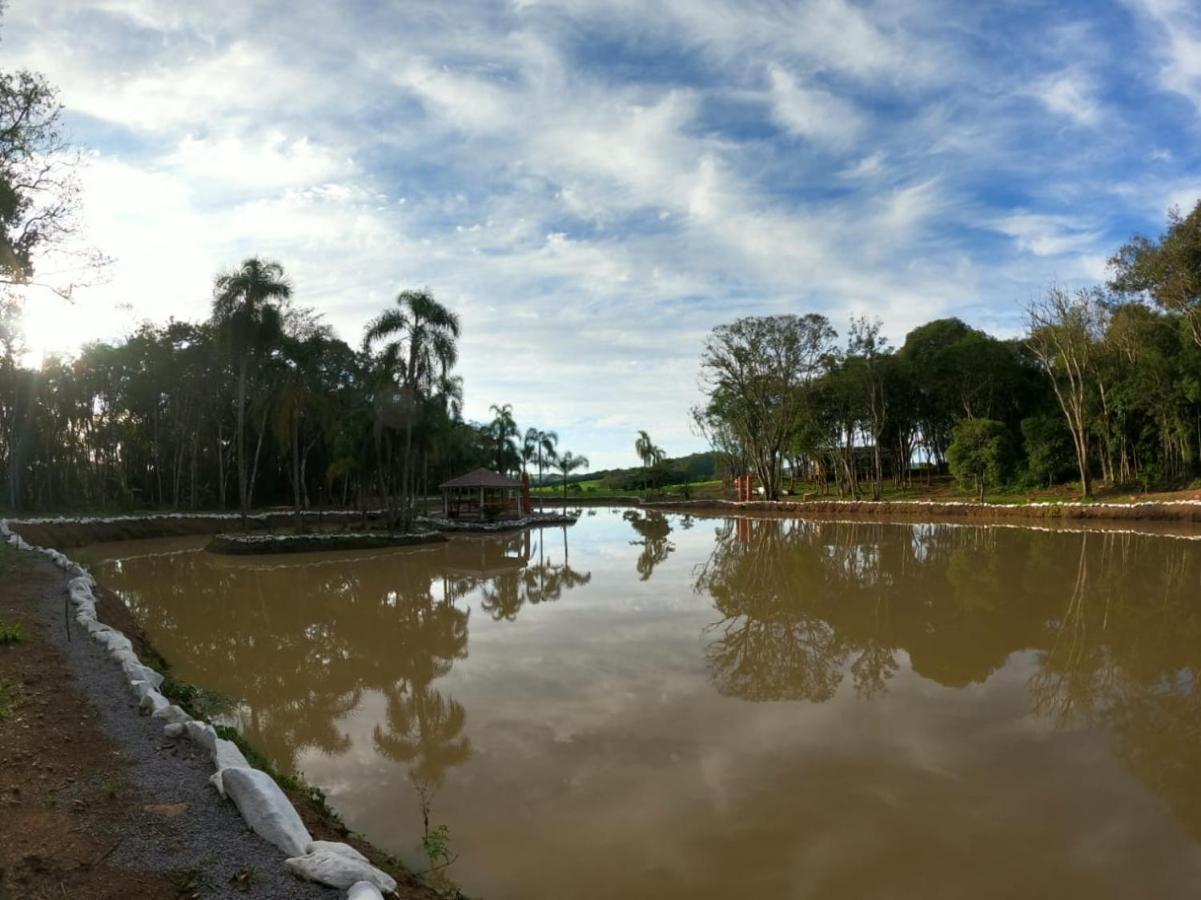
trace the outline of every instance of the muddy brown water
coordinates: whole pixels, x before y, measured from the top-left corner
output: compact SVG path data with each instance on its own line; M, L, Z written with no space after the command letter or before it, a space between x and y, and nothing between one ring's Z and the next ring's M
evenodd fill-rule
M238 700L235 714L249 739L277 762L321 786L351 827L420 868L420 785L458 858L448 872L468 894L496 898L965 897L1195 897L1201 889L1201 697L1194 684L1201 661L1201 542L1188 536L1005 526L712 518L599 509L572 526L499 537L458 537L436 547L257 559L207 556L200 537L95 545L77 553L122 597L181 677Z

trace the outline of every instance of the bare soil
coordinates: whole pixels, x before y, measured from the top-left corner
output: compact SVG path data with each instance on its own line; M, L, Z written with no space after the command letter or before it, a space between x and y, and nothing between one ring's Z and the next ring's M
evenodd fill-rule
M0 621L19 624L26 636L22 642L0 647L0 686L12 699L10 714L0 722L0 897L6 900L73 897L104 898L171 898L180 897L180 883L169 873L139 871L112 862L110 856L122 840L127 823L141 808L129 777L129 762L99 727L96 713L75 688L74 680L57 649L47 639L39 616L31 614L33 606L61 592L61 576L48 565L14 554L0 582Z

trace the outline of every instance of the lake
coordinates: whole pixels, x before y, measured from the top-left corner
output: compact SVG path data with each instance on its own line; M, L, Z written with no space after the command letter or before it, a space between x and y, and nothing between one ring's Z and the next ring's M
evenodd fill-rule
M230 714L263 755L321 787L351 828L421 869L421 793L458 857L448 873L467 894L489 898L974 897L1194 897L1201 889L1201 698L1194 685L1201 658L1201 543L1184 536L997 526L681 516L634 510L586 510L577 524L497 537L456 536L446 545L383 551L255 558L210 556L196 538L95 545L77 554L124 600L178 677L235 700Z

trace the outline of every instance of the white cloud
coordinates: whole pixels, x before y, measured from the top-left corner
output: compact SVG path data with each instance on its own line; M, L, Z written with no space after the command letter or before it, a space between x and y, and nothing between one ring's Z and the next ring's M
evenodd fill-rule
M772 107L775 119L792 134L837 148L845 147L853 142L863 130L864 124L862 117L853 105L821 89L803 86L789 73L778 67L771 67L770 74Z
M1076 217L1019 211L996 220L994 227L1000 232L1014 239L1020 250L1042 257L1084 252L1095 249L1102 236L1102 231L1091 224Z
M280 132L265 132L250 140L234 135L215 138L186 136L172 153L162 159L162 164L180 176L207 189L269 191L290 187L308 186L354 175L353 164L349 158L333 150L316 145L306 137L290 138Z
M1096 88L1089 76L1079 71L1070 70L1057 73L1037 83L1033 88L1033 93L1051 112L1069 119L1080 125L1091 126L1096 124L1102 119L1102 108L1096 97Z
M117 260L110 283L82 296L67 328L46 319L35 327L55 346L119 330L140 316L204 315L213 273L252 252L278 257L294 276L300 302L318 305L347 340L402 287L425 284L463 313L467 413L482 417L491 402L514 402L521 420L560 427L567 445L605 465L628 458L627 432L656 422L655 436L677 453L696 447L685 412L695 401L696 354L708 328L737 314L821 310L840 328L851 311L880 315L894 340L933 314L970 312L1002 328L1032 285L1094 271L1119 214L1162 219L1166 198L1196 194L1186 154L1165 133L1154 179L1125 165L1120 184L1097 171L1112 147L1046 132L1044 116L1031 117L1031 97L1079 125L1102 121L1096 50L1047 76L1043 55L1029 69L980 54L981 30L964 6L937 1L561 0L508 4L294 5L284 14L270 1L45 0L11 4L5 19L5 65L32 65L60 85L71 119L101 151L85 185L93 239ZM1179 25L1173 48L1197 33L1183 5L1147 0L1143 5ZM1097 42L1101 33L1069 24L1029 38ZM970 235L989 229L1008 237L1007 250L981 252ZM1118 213L1061 215L1072 202L1110 204ZM1190 61L1172 61L1171 83L1190 85Z
M1195 4L1186 0L1128 0L1129 4L1155 27L1156 36L1152 44L1152 53L1159 58L1160 65L1159 78L1164 88L1182 94L1201 111L1201 12Z

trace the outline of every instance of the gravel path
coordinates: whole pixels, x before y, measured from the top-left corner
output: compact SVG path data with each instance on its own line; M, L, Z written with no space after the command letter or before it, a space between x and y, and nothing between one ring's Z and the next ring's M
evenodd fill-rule
M63 614L67 578L47 561L38 560L36 566L53 572L60 589L37 606L36 613L54 644L60 649L81 693L95 708L100 728L116 745L139 797L125 835L108 858L113 865L168 874L180 884L182 897L334 900L342 895L339 891L299 880L283 867L283 853L248 830L233 804L220 798L208 781L213 766L207 755L189 740L173 741L162 735L163 722L140 714L120 669L105 653L103 648L72 622L69 641Z

